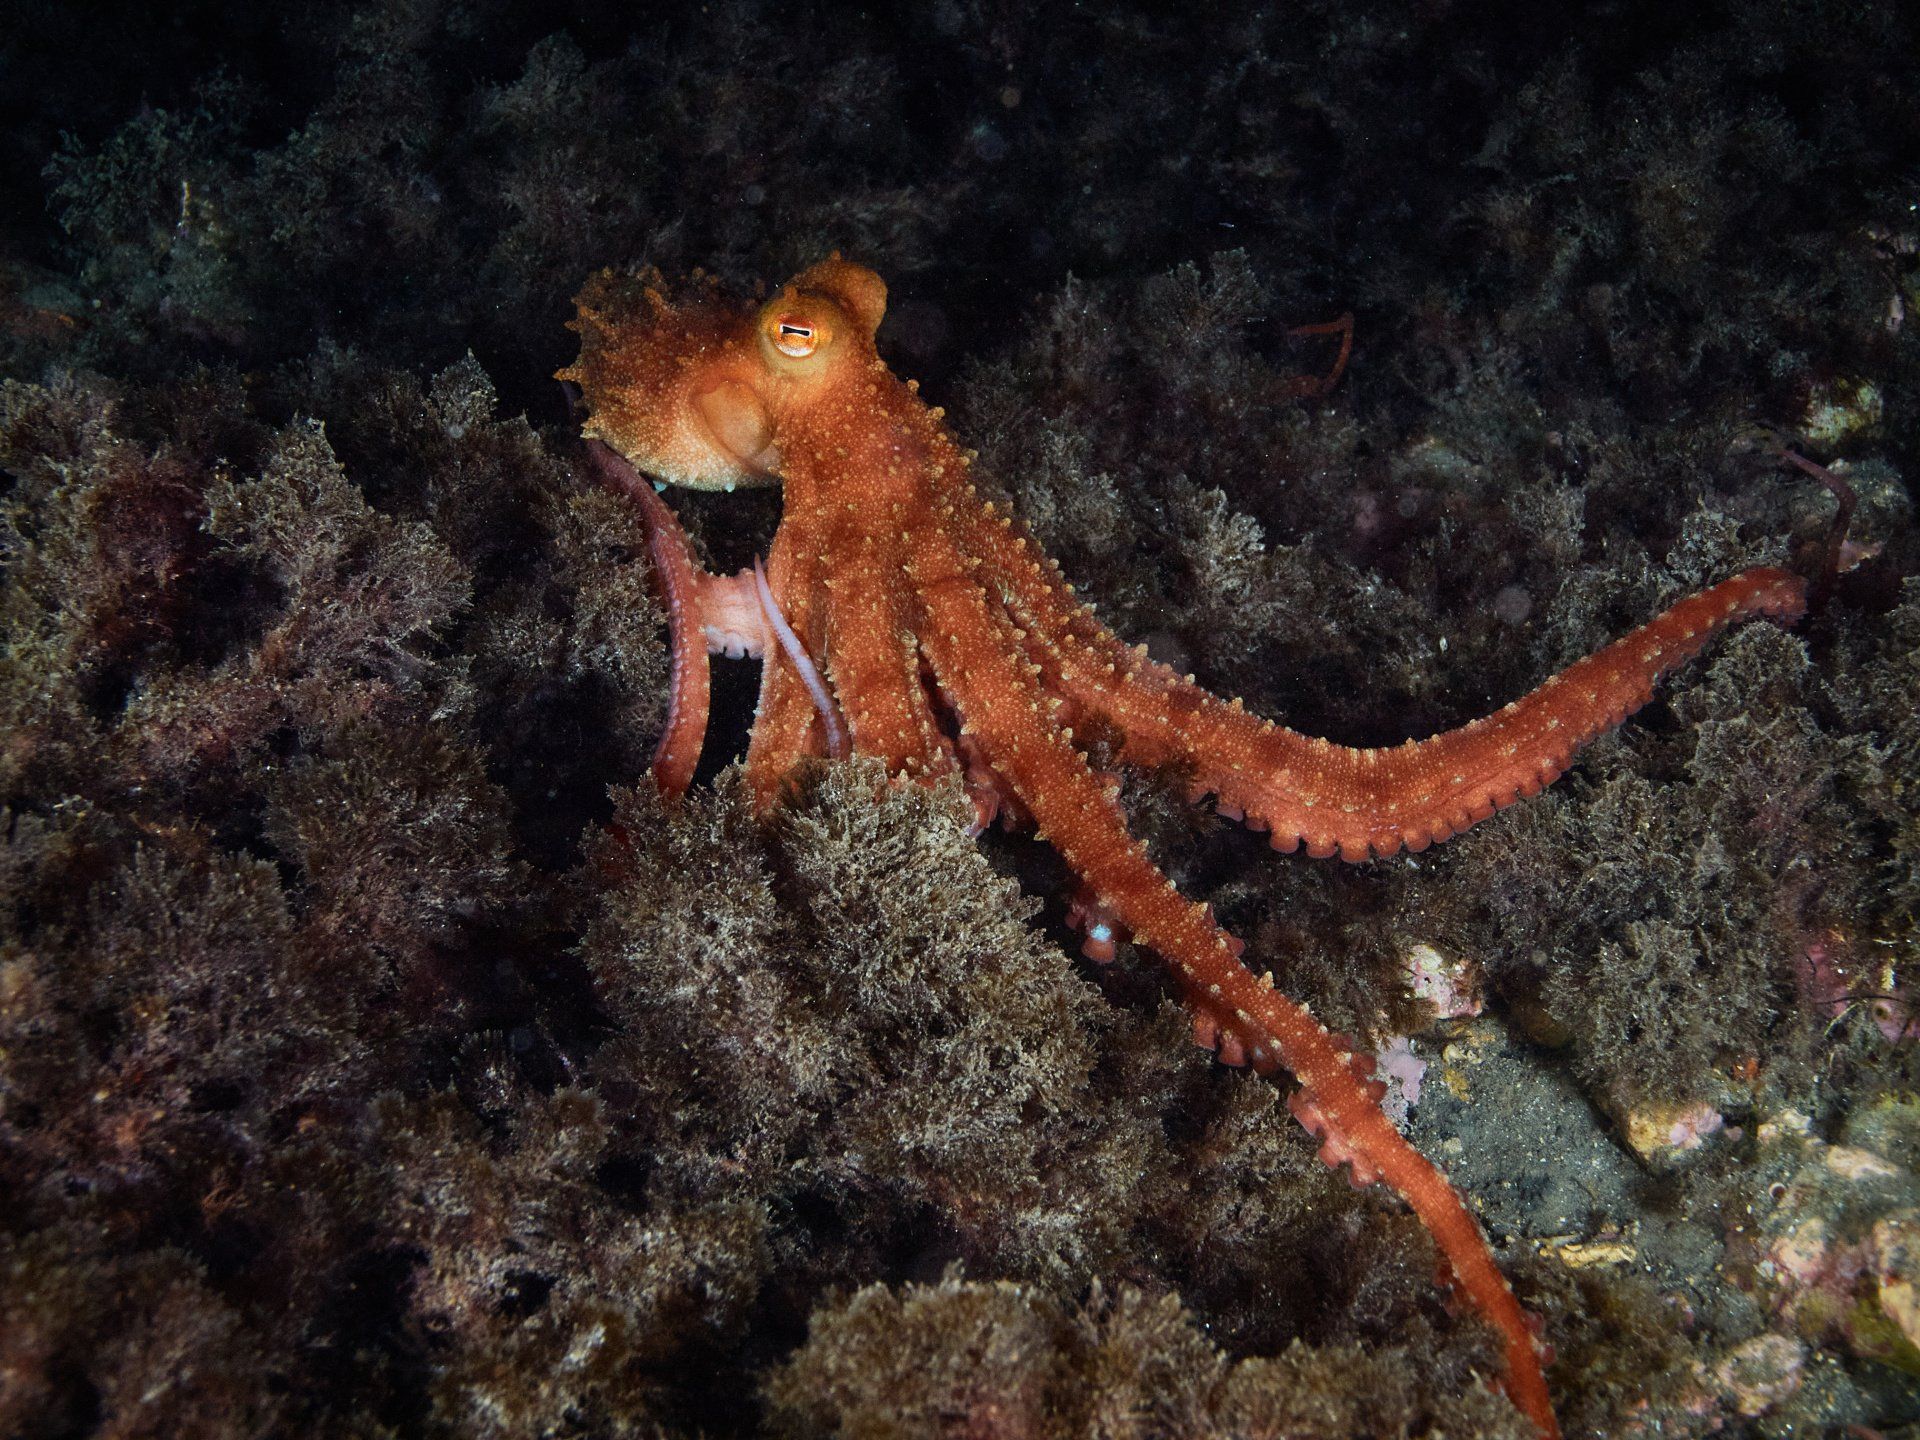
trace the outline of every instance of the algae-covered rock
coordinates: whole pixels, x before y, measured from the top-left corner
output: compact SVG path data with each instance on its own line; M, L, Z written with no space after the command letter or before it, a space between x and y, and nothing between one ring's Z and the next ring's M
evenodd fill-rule
M1763 1125L1760 1140L1782 1172L1769 1191L1775 1202L1750 1238L1743 1277L1770 1312L1812 1343L1838 1343L1859 1357L1920 1375L1920 1176L1894 1159L1861 1145L1826 1143L1794 1123ZM1877 1117L1849 1130L1849 1138L1893 1134L1910 1111L1905 1101L1884 1102Z

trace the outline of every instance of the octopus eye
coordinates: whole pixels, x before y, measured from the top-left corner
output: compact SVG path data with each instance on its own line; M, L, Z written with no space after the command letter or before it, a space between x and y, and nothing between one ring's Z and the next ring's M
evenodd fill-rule
M813 353L819 342L819 335L816 327L789 320L776 321L773 333L774 344L782 353L795 358L802 358Z
M799 294L788 291L761 309L757 327L761 357L774 373L798 379L820 374L835 361L841 348L834 345L847 321L836 305L827 297Z
M766 330L768 340L779 353L791 359L805 359L811 357L831 342L832 329L822 321L801 315L777 314L768 318Z

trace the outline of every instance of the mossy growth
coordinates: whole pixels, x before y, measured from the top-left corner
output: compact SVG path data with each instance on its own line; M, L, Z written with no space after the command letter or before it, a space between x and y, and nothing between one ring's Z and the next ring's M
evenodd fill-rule
M1377 1354L1351 1346L1313 1347L1296 1342L1274 1358L1229 1362L1175 1299L1123 1289L1110 1297L1097 1289L1083 1306L1066 1307L1022 1286L970 1284L949 1276L936 1285L915 1285L896 1292L875 1285L815 1314L807 1342L767 1386L777 1433L794 1436L902 1437L953 1434L1042 1437L1184 1435L1211 1437L1282 1435L1308 1440L1358 1435L1522 1437L1534 1432L1480 1377L1443 1361L1429 1369L1402 1345Z
M207 375L181 394L85 381L8 388L0 444L10 471L5 896L9 945L0 964L0 1177L7 1183L8 1351L25 1435L112 1424L223 1433L457 1434L754 1428L759 1382L836 1286L904 1283L956 1261L1062 1308L1109 1279L1181 1294L1213 1333L1245 1348L1330 1347L1416 1388L1423 1370L1488 1374L1485 1336L1444 1316L1418 1226L1326 1172L1266 1081L1220 1075L1189 1042L1172 1003L1113 1007L1032 920L1035 908L968 835L959 793L896 787L865 763L809 771L770 827L754 817L731 779L670 814L645 791L553 815L556 776L588 771L616 746L637 768L658 715L659 647L638 537L521 423L496 419L486 378L469 360L422 387L337 351L256 386ZM268 424L255 411L295 382L349 419ZM613 738L555 747L549 725L590 705Z

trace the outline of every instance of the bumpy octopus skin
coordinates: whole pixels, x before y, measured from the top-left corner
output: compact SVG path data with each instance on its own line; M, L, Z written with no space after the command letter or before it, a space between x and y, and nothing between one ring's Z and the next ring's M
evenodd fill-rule
M1506 1393L1546 1436L1557 1434L1533 1324L1516 1300L1460 1196L1382 1114L1370 1060L1241 963L1242 944L1172 885L1128 830L1113 781L1093 768L1075 740L1075 727L1121 737L1120 759L1142 766L1178 763L1223 812L1269 832L1275 848L1355 861L1441 841L1553 781L1581 747L1647 702L1654 684L1726 626L1747 616L1799 617L1804 583L1782 570L1753 569L1692 597L1484 720L1394 749L1347 749L1261 720L1115 639L1016 520L976 494L965 453L911 383L895 378L874 347L887 289L873 272L835 257L810 268L761 306L726 300L710 282L670 300L658 275L595 277L577 300L581 358L560 376L582 386L595 462L643 506L672 619L675 702L653 769L665 792L688 785L706 724L707 648L766 656L745 773L758 804L769 807L802 757L853 752L882 759L894 774L924 781L957 774L972 784L983 822L996 805L1032 822L1083 882L1093 909L1167 961L1195 1017L1195 1034L1226 1060L1294 1074L1293 1111L1359 1185L1380 1179L1405 1198L1433 1236L1459 1291L1504 1337ZM726 579L700 571L669 508L617 455L658 481L703 489L782 483L785 510L765 568Z

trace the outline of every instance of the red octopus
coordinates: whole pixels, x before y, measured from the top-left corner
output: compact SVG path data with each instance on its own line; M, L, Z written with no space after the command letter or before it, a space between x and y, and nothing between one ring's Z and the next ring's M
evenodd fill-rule
M1751 569L1690 598L1492 715L1431 738L1388 749L1349 749L1279 727L1173 673L1109 633L1015 518L975 493L966 453L910 382L895 377L875 349L887 288L874 272L835 256L806 270L763 305L727 300L710 282L689 298L669 299L659 275L594 277L577 300L581 358L559 376L582 387L596 462L642 504L671 617L674 700L653 773L669 795L689 784L706 728L708 647L765 656L745 774L758 804L770 807L806 756L873 755L898 776L927 783L956 775L971 785L983 824L997 807L1035 824L1085 886L1090 952L1110 946L1109 921L1164 958L1194 1015L1196 1035L1226 1061L1294 1075L1293 1112L1359 1185L1382 1180L1407 1200L1432 1235L1460 1292L1504 1337L1506 1393L1546 1436L1557 1435L1536 1334L1457 1192L1382 1114L1371 1060L1242 963L1243 944L1175 888L1128 829L1113 780L1090 765L1075 731L1119 737L1119 759L1136 766L1180 765L1223 811L1269 833L1275 848L1355 861L1439 842L1554 781L1581 747L1644 704L1657 680L1745 616L1799 617L1806 586L1783 570ZM672 514L632 466L661 482L706 489L781 483L785 511L765 565L726 579L700 571Z

